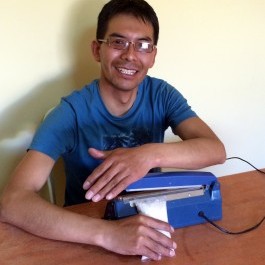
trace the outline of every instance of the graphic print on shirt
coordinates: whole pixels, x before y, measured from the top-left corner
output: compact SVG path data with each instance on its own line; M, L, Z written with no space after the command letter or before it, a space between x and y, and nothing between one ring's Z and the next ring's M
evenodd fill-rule
M151 132L147 129L142 128L140 129L133 129L129 132L127 134L123 132L116 134L104 136L104 150L111 150L122 147L135 147L140 146L144 144L152 142Z

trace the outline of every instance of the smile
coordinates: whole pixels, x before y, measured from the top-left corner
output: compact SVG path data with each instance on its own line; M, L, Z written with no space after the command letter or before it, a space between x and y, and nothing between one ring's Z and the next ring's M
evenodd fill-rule
M117 68L118 71L123 74L132 76L133 75L138 71L134 70L131 70L123 68Z

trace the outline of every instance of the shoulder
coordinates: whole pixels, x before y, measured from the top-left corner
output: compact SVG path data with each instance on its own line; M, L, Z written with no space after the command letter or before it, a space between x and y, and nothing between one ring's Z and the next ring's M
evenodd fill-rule
M142 83L142 85L143 87L155 90L166 91L178 91L177 88L170 84L166 81L162 79L157 78L148 76L146 76Z
M148 76L146 76L141 85L144 91L157 97L169 97L169 98L173 96L176 97L182 97L182 95L177 88L170 84L166 81L162 79L157 78Z
M62 98L62 102L66 102L72 106L79 107L89 102L93 102L93 100L97 95L98 94L97 90L98 84L97 86L98 81L96 80L95 80L89 84L85 85L81 90L77 90L73 92L69 95L65 97Z
M168 84L165 80L153 77L147 75L144 79L142 83L143 86L146 87L156 88L167 87L168 85Z

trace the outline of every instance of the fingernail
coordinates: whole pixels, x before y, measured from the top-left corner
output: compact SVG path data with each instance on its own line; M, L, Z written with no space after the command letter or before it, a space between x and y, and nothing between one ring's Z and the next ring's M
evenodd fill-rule
M113 194L111 193L107 195L106 198L108 200L114 199L113 198Z
M83 185L83 189L88 189L90 186L90 182L86 181L85 181Z
M177 247L177 246L176 242L173 242L173 249L176 249Z
M91 200L94 194L92 193L94 192L88 191L85 196L87 200Z
M97 194L92 198L93 202L98 202L101 198L102 197L98 194Z
M174 250L170 250L170 255L171 257L175 256L175 251Z

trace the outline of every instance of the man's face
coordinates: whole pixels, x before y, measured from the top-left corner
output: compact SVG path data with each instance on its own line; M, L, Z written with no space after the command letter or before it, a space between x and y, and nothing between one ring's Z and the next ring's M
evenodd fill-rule
M115 49L107 44L102 42L101 44L94 42L94 46L93 50L96 60L101 63L101 70L100 85L112 89L117 89L121 91L126 91L128 92L137 89L139 84L142 82L148 71L154 64L156 53L156 48L150 53L135 51L133 46L131 43L126 49L122 50ZM139 41L147 41L153 43L153 28L151 24L147 24L133 16L120 14L109 21L108 28L106 33L103 39L107 39L110 37L119 37L126 40L134 42Z

